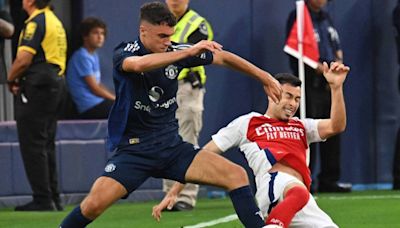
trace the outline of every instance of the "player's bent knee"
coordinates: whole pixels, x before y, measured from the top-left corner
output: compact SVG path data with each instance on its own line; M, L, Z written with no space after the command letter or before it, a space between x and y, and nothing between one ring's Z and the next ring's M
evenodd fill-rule
M309 199L310 195L309 191L305 188L301 186L296 186L287 191L285 198L286 197L294 197L298 203L298 204L300 207L301 208L306 205Z
M88 196L81 204L81 210L83 215L87 218L92 220L96 218L104 212L105 208L105 207L102 203L101 205L101 200L96 198L97 197Z
M241 166L234 164L236 165L233 165L227 169L226 170L226 175L225 173L226 181L226 188L229 190L235 189L249 184L249 182L247 174L245 170Z

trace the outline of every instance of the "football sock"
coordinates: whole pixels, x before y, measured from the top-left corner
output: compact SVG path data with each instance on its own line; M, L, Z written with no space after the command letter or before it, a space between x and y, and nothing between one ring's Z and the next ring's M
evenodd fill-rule
M288 190L282 202L278 203L276 207L272 210L267 219L266 224L272 224L279 225L285 228L289 227L291 221L297 212L303 208L307 203L309 199L310 195L307 189L300 186L296 186Z
M243 225L247 228L259 228L264 226L265 224L264 220L259 208L257 206L252 193L251 189L249 185L232 190L229 194L235 210L239 218Z
M83 228L85 227L92 222L92 220L85 218L82 213L81 210L80 206L77 206L62 222L59 228Z

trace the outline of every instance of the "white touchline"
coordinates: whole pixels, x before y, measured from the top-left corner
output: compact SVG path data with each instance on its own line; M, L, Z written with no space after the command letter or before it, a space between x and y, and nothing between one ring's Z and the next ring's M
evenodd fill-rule
M231 215L217 219L206 222L203 222L198 224L187 226L181 227L184 228L200 228L212 226L222 223L224 223L232 221L239 219L238 218L236 214L233 214Z
M313 197L317 200L320 199L339 200L350 200L369 199L400 199L400 194L395 194L397 195L374 195L356 196L319 196Z
M316 199L320 199L341 200L345 200L352 199L350 200L367 199L400 199L400 195L396 194L397 195L375 195L355 196L350 197L344 196L319 196L313 197ZM198 224L187 226L181 227L184 228L200 228L213 226L219 224L237 220L238 218L236 214L233 214L228 216L213 220L207 222L203 222Z

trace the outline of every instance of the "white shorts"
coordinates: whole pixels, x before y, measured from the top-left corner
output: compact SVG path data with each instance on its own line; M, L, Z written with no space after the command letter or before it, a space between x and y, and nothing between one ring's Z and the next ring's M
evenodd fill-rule
M261 177L256 177L256 183L257 187L256 198L261 211L266 218L269 213L276 204L283 200L283 194L285 187L292 183L297 183L302 184L298 179L288 174L281 172L274 173L266 173ZM312 195L310 194L309 200L305 206L298 212L296 214L291 223L289 227L292 228L338 228L338 227L327 214L320 209L317 204Z

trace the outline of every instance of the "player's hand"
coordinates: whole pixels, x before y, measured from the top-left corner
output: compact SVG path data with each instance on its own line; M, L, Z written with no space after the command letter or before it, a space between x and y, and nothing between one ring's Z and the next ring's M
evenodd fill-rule
M169 194L167 194L161 202L157 205L153 206L152 213L153 218L159 222L161 218L161 212L166 208L167 210L171 210L177 200L177 195Z
M337 62L332 62L329 67L326 62L323 63L324 67L324 76L329 84L331 88L331 89L342 86L346 78L348 73L350 70L350 68L341 63Z
M190 55L192 56L196 56L206 51L209 51L213 53L217 52L222 50L222 45L214 41L204 40L201 41L197 43L189 49L190 51Z
M268 79L268 84L264 85L264 90L267 95L272 99L274 103L279 103L280 99L281 101L282 93L282 89L280 83L274 78L270 75L268 73L268 75L269 81Z

